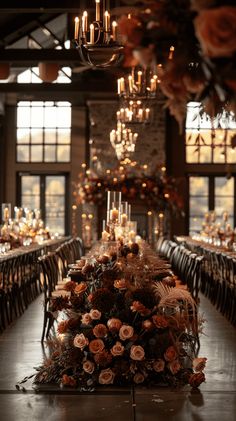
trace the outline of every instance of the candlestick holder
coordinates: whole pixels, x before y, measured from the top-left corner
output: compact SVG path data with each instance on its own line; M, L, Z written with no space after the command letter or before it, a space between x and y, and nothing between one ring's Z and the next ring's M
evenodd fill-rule
M6 223L8 222L11 217L11 203L2 203L2 221Z

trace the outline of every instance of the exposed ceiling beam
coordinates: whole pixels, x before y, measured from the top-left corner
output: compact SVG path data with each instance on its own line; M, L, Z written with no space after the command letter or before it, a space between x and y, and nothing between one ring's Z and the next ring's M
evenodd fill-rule
M61 64L67 65L72 64L70 65L77 64L81 62L79 54L77 50L72 48L73 49L2 49L0 55L0 62L8 63L12 64L16 67L29 67L40 62L55 62Z
M85 86L82 86L81 82L74 82L66 84L60 83L53 83L55 84L49 83L17 83L0 83L0 93L21 93L26 95L30 95L36 93L44 93L48 94L61 93L69 94L78 92L87 96L91 96L93 97L96 92L93 91L89 93ZM100 95L99 91L105 93L103 94L109 95L113 98L117 99L117 94L114 92L109 92L109 88L107 85L107 92L104 85L99 88L97 93Z

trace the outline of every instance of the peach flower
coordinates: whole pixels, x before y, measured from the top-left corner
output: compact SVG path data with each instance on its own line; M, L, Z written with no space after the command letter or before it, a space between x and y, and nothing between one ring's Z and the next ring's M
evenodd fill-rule
M68 328L68 321L66 320L62 321L58 324L58 325L57 329L59 334L63 334L67 332Z
M92 321L92 319L89 313L86 313L82 315L82 319L81 320L82 324L89 325Z
M83 294L87 289L87 284L83 282L80 283L75 287L74 292L78 295Z
M121 320L120 320L116 318L112 318L108 320L107 323L108 329L111 331L115 331L113 332L119 331L122 325L122 324Z
M125 281L125 279L121 279L119 280L115 280L114 283L114 287L121 290L126 289L127 289L126 279Z
M223 6L221 7L201 10L194 21L196 35L201 45L204 54L211 58L220 57L232 57L236 50L236 8L232 6Z
M99 375L99 379L98 379L100 384L112 384L114 380L115 375L113 371L109 368L107 369L101 370L100 374Z
M133 379L136 384L138 384L143 383L143 382L145 379L144 375L142 373L138 372L134 375Z
M97 364L104 367L109 366L112 361L112 355L108 351L104 350L103 351L98 353L94 355L94 359L96 363Z
M194 371L198 372L202 372L204 369L206 365L207 358L195 358L194 357L192 365L194 370Z
M111 354L114 356L122 356L124 352L125 348L124 347L121 343L122 342L117 341L115 345L111 348Z
M62 378L62 384L65 386L69 386L73 387L76 386L76 380L71 376L66 375L68 374L64 374Z
M99 352L103 351L104 347L105 347L104 342L100 339L95 339L90 342L89 347L90 352L92 352L94 354L101 353Z
M168 364L169 371L170 370L173 375L177 374L177 373L181 368L181 366L178 360L177 359L172 361Z
M169 346L171 347L168 347L164 354L164 357L166 361L170 362L176 359L177 357L177 353L174 347L173 346Z
M164 369L165 365L165 361L162 359L156 359L158 360L154 361L153 365L153 369L157 372L162 372Z
M83 364L83 369L86 373L91 374L94 372L95 367L94 363L88 360L86 360Z
M77 334L74 339L74 346L79 348L82 349L88 345L89 343L88 337L87 339L83 333L80 334Z
M164 316L160 315L154 315L152 318L153 322L156 327L160 329L163 328L161 329L168 327L168 322Z
M130 355L131 359L135 360L136 361L142 361L145 357L145 352L142 346L138 345L133 345L131 346Z
M152 324L151 320L147 319L148 320L144 320L142 324L142 327L146 330L152 330L154 327L153 322Z
M205 381L205 376L203 372L198 372L200 373L195 373L190 375L189 380L188 380L191 387L195 388L199 386L201 383Z
M141 302L137 301L133 301L132 306L131 304L130 308L133 312L137 312L141 314L142 315L146 315L150 313L150 309L149 311Z
M95 309L91 309L89 315L90 313L90 317L94 320L99 320L101 317L101 313L100 311Z
M76 282L72 281L69 281L65 283L64 289L67 291L74 291L74 289L75 289L77 285Z
M119 331L119 335L120 339L124 341L131 338L133 336L134 332L134 330L132 326L127 325L123 325L123 327L122 325Z
M107 334L107 327L103 324L97 324L93 329L93 333L95 337L100 338L102 338L106 336Z

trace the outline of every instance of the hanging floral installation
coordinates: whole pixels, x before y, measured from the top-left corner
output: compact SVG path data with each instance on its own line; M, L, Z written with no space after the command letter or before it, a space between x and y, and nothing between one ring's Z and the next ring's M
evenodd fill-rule
M235 0L167 0L157 1L141 0L136 8L135 1L131 16L123 15L119 21L119 29L126 46L125 66L133 66L138 64L144 67L156 65L159 71L160 85L161 90L167 98L166 105L181 127L185 118L187 102L191 100L200 101L204 104L205 110L210 116L215 116L224 109L235 112L236 106L236 8Z
M84 167L78 175L78 181L75 186L73 194L76 205L87 203L102 206L104 205L106 198L106 191L111 190L121 191L123 199L129 201L138 200L144 203L147 208L155 210L171 210L178 213L182 210L183 206L182 198L178 192L177 182L171 177L166 174L166 167L160 166L152 170L149 169L148 165L140 165L135 162L131 162L130 160L126 160L117 167L113 169L109 169L103 172L98 174L93 170L89 169L83 164Z

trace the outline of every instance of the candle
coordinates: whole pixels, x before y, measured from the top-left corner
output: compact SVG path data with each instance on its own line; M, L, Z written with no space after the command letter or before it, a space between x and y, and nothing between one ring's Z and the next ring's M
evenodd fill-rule
M94 44L94 24L91 24L90 27L90 44Z
M88 15L87 11L84 11L82 18L82 31L84 35L88 30Z
M138 71L138 81L137 81L139 92L141 91L142 79L142 71Z
M135 239L136 235L135 231L131 230L128 234L129 239L132 241Z
M9 211L8 207L5 207L3 213L3 218L4 220L8 220L9 218Z
M114 21L112 23L112 33L113 41L116 41L117 39L117 23L118 22Z
M75 21L75 25L74 38L76 40L78 39L79 29L79 17L76 17L74 21Z
M108 11L105 11L104 16L104 21L105 31L108 32L109 32L110 20L110 16Z
M120 79L120 86L121 92L122 94L125 90L125 81L123 77L121 78Z
M129 75L128 78L129 90L131 94L133 90L133 80L132 75Z
M175 50L174 46L171 46L169 50L169 54L168 59L171 60L173 59L174 51Z
M96 21L100 21L100 0L95 0L96 4Z
M102 241L108 241L109 240L109 236L110 236L108 232L104 230L103 232L102 230Z
M119 96L121 93L121 79L118 79L117 82L117 92Z
M126 215L125 213L121 215L121 225L123 228L126 224L128 219L127 213Z
M118 218L119 213L117 209L115 208L111 210L111 220L114 222L119 219Z
M146 108L145 112L145 116L146 120L149 120L150 114L150 109L148 108Z
M156 80L153 78L151 78L150 83L150 88L151 92L155 92L156 90Z

